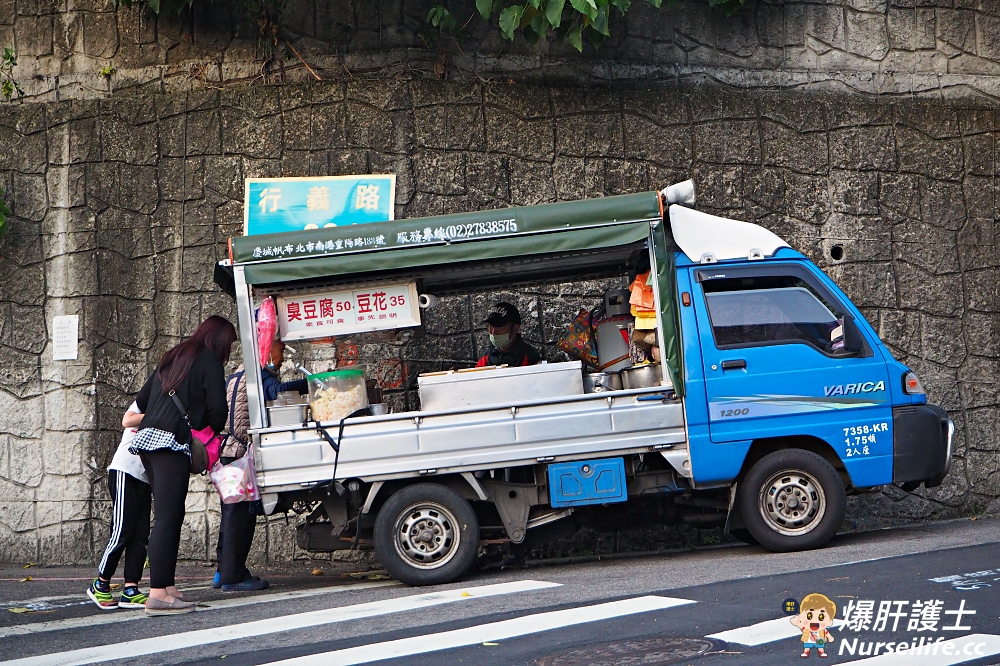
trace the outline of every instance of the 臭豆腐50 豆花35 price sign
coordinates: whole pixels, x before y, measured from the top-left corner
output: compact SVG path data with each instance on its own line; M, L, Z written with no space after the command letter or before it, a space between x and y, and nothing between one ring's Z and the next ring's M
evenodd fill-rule
M280 337L283 341L326 337L361 332L393 329L420 325L420 316L415 281L403 284L382 285L361 289L277 297L277 312Z
M268 234L394 220L394 206L395 174L385 175L365 175L292 178L250 178L245 180L245 208L244 235Z

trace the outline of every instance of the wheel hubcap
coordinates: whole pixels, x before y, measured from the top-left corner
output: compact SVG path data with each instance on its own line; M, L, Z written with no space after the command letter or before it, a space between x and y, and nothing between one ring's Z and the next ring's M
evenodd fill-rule
M397 553L411 566L422 569L433 569L443 566L453 558L457 552L460 538L457 520L447 508L437 503L423 502L410 507L400 515L396 522L394 543Z
M826 499L822 486L810 475L800 470L788 470L772 475L762 487L759 499L759 512L770 528L780 534L788 536L801 536L815 529L823 519L826 509Z

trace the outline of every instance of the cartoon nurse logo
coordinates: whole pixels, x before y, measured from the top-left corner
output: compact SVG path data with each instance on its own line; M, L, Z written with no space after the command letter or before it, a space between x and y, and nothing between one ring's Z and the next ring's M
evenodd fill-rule
M798 613L790 618L791 623L801 631L801 641L803 645L803 651L800 656L808 659L812 648L816 648L820 658L826 658L825 645L834 641L833 635L827 630L834 622L836 615L837 608L835 603L823 594L811 593L806 596L798 606ZM794 612L795 607L794 600L786 600L784 604L786 612Z

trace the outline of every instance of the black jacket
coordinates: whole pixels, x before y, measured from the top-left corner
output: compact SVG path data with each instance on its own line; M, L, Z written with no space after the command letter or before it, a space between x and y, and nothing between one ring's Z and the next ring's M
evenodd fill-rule
M505 364L512 367L517 367L537 364L541 359L540 353L530 345L518 334L512 345L502 352L490 344L488 353L479 359L476 367L482 367L490 365L501 365Z
M178 397L187 410L193 429L200 430L209 425L217 433L225 428L228 411L226 396L225 371L221 359L206 348L196 358L190 370L176 391ZM162 391L158 376L155 370L139 392L136 401L140 410L144 415L138 429L153 428L173 433L179 443L191 443L191 434L172 398Z

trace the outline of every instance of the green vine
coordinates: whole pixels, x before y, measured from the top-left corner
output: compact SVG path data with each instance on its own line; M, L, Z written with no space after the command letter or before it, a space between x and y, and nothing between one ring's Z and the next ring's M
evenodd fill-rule
M8 102L15 94L19 97L25 95L19 84L13 76L13 70L17 64L16 55L13 49L8 47L3 50L2 56L0 56L0 92Z
M597 49L611 34L609 25L614 11L623 17L631 7L633 0L475 0L476 9L483 20L491 21L496 15L501 35L511 41L519 31L527 42L534 44L541 38L567 42L581 53L586 39ZM248 17L257 22L257 46L263 53L267 62L275 60L280 40L281 20L286 0L245 0ZM434 5L425 19L426 25L437 33L435 37L456 38L468 24L461 25L444 5ZM132 7L134 3L143 3L155 13L170 12L178 13L198 2L211 2L211 0L113 0L114 7ZM710 6L719 8L729 16L742 7L747 0L707 0ZM675 0L645 0L650 5L659 9L663 3L670 4Z
M0 236L6 235L8 231L7 219L11 214L10 210L3 198L3 193L0 189Z
M513 40L519 30L529 44L535 44L539 38L566 41L581 53L585 38L597 49L610 35L609 24L614 9L623 17L630 8L633 0L528 0L519 2L508 0L476 0L476 6L482 18L489 21L494 14L498 14L499 28L504 39ZM746 0L708 0L711 6L720 8L729 16L744 5ZM645 0L648 4L658 9L663 5L663 0ZM668 5L674 0L667 0Z

